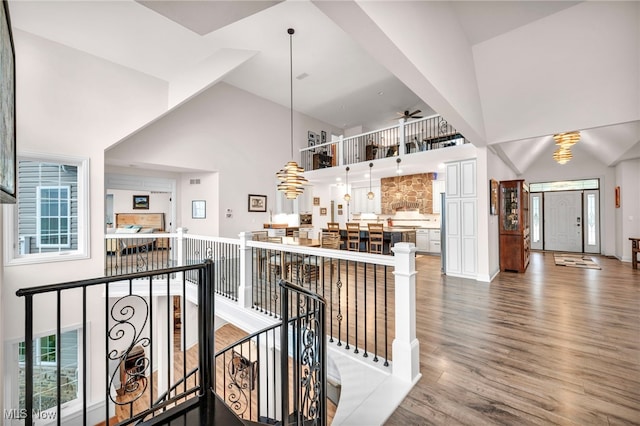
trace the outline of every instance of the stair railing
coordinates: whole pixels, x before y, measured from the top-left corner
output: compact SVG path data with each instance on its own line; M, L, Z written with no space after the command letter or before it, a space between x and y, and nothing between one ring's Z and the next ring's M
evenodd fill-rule
M305 424L326 425L327 420L326 353L325 323L326 307L325 300L317 294L280 279L280 302L282 315L280 321L249 335L217 352L215 357L216 375L215 392L239 418L249 421L270 424Z
M120 425L127 425L158 414L190 397L199 397L205 416L211 416L214 404L212 391L214 381L213 360L214 294L212 288L214 269L212 260L200 264L112 277L105 277L19 289L16 294L25 300L24 383L24 424L33 424L34 417L39 411L34 409L34 321L40 329L43 324L55 323L55 389L51 396L58 404L54 407L58 424L69 422L72 416L83 424L112 423L113 417L117 417ZM174 367L173 349L174 321L171 299L175 294L185 295L187 286L197 285L197 330L192 330L198 337L198 368L196 381L183 363L182 376ZM78 397L81 408L67 417L62 410L62 394L64 385L61 376L63 354L75 349L78 355ZM70 322L79 323L81 330L76 349L64 345L61 338L62 331ZM104 383L103 416L89 407L89 400L95 401L96 395L90 398L89 393L97 384ZM178 382L184 385L173 388L161 402L157 395ZM187 275L193 272L197 274L197 282L187 281ZM183 343L187 332L184 321L180 331ZM53 319L46 314L49 310L44 306L53 306ZM92 342L90 346L87 329L91 327ZM98 327L105 327L101 334ZM186 353L184 342L181 349ZM91 369L87 368L91 359Z

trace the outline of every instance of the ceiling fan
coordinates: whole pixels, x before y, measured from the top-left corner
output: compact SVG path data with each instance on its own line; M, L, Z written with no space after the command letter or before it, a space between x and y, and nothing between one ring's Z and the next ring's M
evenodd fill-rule
M408 111L410 110L405 110L404 112L400 112L396 113L401 117L398 117L407 120L412 118L417 119L423 118L424 117L417 115L422 111L419 109L414 110L416 111L410 112Z

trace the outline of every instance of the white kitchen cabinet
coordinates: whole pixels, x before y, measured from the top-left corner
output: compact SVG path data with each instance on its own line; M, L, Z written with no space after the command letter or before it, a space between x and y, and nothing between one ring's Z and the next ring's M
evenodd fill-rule
M368 197L369 187L352 188L352 197L351 208L353 213L371 213L380 214L381 210L381 193L379 185L378 187L372 187L370 191L374 193L374 197L371 201Z
M417 228L416 231L416 247L417 251L422 252L438 254L441 253L440 229L434 228Z
M433 180L432 183L432 214L441 214L441 194L445 192L445 180Z
M424 229L416 229L416 247L417 251L422 252L429 252L429 229L422 228Z
M298 196L294 203L296 205L296 209L298 213L311 213L313 210L313 192L311 187L305 187L303 193Z
M429 229L429 250L427 250L431 253L441 253L441 242L440 238L441 234L439 229Z
M269 229L268 230L268 236L271 237L285 237L286 235L286 228L271 228Z
M285 193L276 189L274 197L275 201L274 210L274 214L293 214L295 206L294 204L294 200L287 199Z

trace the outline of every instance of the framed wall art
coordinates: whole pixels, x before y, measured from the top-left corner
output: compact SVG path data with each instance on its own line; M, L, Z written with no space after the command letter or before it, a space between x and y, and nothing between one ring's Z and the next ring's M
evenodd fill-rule
M615 208L620 208L621 206L621 199L620 201L621 196L620 191L621 193L620 186L616 186L615 189Z
M193 200L192 203L192 218L195 219L202 219L206 218L206 201L204 200Z
M498 181L494 179L490 179L490 215L497 215L498 213L497 207L498 199Z
M322 216L326 216L327 214L327 208L325 207L321 207L320 210L320 215Z
M148 210L149 208L149 196L147 195L133 195L133 209L144 209Z
M267 200L267 196L263 195L249 194L248 197L248 212L266 212Z
M15 55L9 11L7 2L3 1L0 9L0 124L0 203L16 203L17 179L16 159L15 112Z
M320 204L320 197L313 197L313 205L315 206L319 206Z

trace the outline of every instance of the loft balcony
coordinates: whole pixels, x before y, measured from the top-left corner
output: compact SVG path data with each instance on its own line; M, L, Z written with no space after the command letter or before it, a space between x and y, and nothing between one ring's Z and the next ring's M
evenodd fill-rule
M402 121L398 124L390 127L332 141L313 145L300 150L302 167L307 171L323 169L373 161L385 158L403 156L433 151L455 146L467 144L467 140L440 115L436 115L412 121Z

